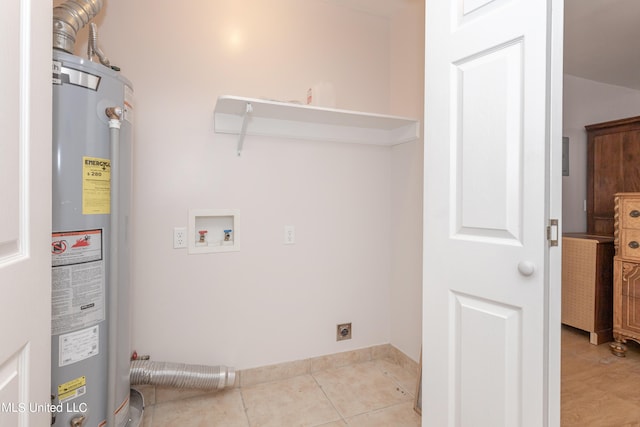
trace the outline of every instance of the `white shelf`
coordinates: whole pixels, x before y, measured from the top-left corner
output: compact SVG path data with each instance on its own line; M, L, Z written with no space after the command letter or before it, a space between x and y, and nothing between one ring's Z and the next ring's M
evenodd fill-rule
M303 139L390 146L412 141L419 137L419 122L409 118L336 109L268 100L230 96L220 96L217 101L214 114L214 127L216 133L234 134L239 135L238 144L238 154L240 154L245 135L271 136Z

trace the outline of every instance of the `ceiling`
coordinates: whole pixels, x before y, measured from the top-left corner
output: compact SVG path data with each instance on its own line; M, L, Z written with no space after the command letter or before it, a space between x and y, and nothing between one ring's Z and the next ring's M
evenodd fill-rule
M601 82L640 90L640 26L638 22L640 18L640 0L565 0L564 69L564 73Z
M640 0L565 0L564 57L564 72L582 78L640 90L640 15ZM324 0L332 3L383 16L390 16L412 2L425 0Z

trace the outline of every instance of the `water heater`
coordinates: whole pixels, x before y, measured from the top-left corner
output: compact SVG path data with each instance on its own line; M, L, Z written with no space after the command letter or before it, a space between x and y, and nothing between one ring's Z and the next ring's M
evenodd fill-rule
M107 66L54 49L53 56L53 176L52 261L52 372L51 382L52 420L54 426L110 426L121 427L128 425L130 396L129 287L130 234L129 223L131 200L132 84L118 72Z

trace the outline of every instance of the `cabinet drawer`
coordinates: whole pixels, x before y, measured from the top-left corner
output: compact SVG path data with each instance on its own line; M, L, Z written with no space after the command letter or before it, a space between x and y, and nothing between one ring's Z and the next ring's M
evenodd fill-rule
M629 228L636 229L640 230L640 199L636 198L630 199L623 199L621 208L619 213L620 217L620 228Z
M620 246L621 256L626 259L640 260L640 229L625 229L627 228L621 230L620 235Z

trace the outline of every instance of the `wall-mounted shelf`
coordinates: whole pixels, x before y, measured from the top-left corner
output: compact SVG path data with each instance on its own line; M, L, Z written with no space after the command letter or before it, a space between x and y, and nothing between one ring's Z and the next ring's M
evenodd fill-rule
M412 141L419 138L419 122L413 119L401 117L328 108L284 102L232 96L220 96L217 101L214 114L214 123L215 133L238 134L238 155L240 155L245 135L271 136L304 139L389 146Z

